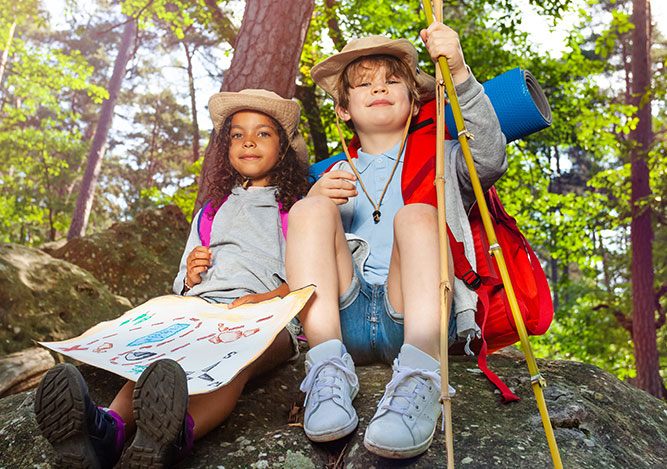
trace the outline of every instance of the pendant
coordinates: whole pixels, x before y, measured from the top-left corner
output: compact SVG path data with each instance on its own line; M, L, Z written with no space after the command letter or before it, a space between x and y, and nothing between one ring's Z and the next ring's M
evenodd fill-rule
M373 217L373 219L376 224L379 223L381 215L381 213L379 210L375 210L372 215Z

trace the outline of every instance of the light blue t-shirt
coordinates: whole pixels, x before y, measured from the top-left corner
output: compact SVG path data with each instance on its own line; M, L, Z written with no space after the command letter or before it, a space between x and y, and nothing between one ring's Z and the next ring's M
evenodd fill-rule
M402 155L379 208L381 215L379 223L375 223L372 215L375 210L358 181L355 183L359 195L355 198L354 215L349 231L369 242L370 254L364 266L363 276L371 284L383 284L387 279L393 243L393 220L396 213L404 204L401 189L401 176L403 165ZM401 141L393 147L380 155L371 155L359 149L357 158L354 162L358 172L371 198L377 204L397 159Z

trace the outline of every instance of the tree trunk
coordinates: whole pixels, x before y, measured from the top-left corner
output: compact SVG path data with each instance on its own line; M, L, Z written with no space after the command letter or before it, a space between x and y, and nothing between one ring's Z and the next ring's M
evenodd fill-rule
M192 123L193 141L193 148L192 163L196 162L199 158L200 146L200 134L198 124L196 102L196 94L194 82L192 59L194 52L191 53L185 39L182 43L184 47L187 61L187 71L188 75L189 91L191 102Z
M242 24L235 42L234 55L229 69L225 73L221 91L238 91L250 88L263 88L275 92L286 99L294 97L296 89L296 78L300 56L314 7L314 0L292 0L275 1L247 0ZM207 174L215 163L210 143L205 153L200 180L199 190L195 207L195 213L207 199L209 183ZM215 139L215 132L211 132L211 139Z
M327 24L330 38L334 44L335 50L341 51L345 45L345 41L340 28L336 13L337 0L326 0L327 10L331 13L331 17L327 19Z
M68 234L68 240L84 236L92 207L97 178L98 178L105 150L108 133L112 123L115 106L130 57L130 52L136 32L136 24L133 19L129 19L125 26L122 36L118 54L115 61L114 68L109 84L109 99L104 101L88 158L74 213Z
M2 56L0 59L0 83L1 85L8 58L9 52L14 33L15 32L16 22L13 22L9 30L7 42L3 51Z
M651 77L650 54L650 23L649 0L633 0L632 22L635 26L632 38L632 100L638 109L636 115L638 123L631 136L636 144L631 151L631 208L632 212L631 231L633 319L633 337L638 387L657 397L661 397L663 385L659 375L659 365L657 347L655 313L654 274L652 253L653 237L650 206L646 203L651 193L649 182L648 154L653 140L650 89Z
M321 117L320 109L316 101L315 84L309 86L298 86L296 92L296 97L302 102L302 112L308 123L308 126L313 144L316 162L323 160L329 157L329 151L327 143L327 139Z

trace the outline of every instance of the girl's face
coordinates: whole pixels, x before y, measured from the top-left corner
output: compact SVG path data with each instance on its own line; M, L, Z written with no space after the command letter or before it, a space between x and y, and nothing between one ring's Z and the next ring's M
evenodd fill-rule
M254 111L241 111L234 114L231 120L229 154L229 159L231 166L244 177L250 178L250 186L266 187L269 183L268 173L278 163L280 156L280 140L278 130L270 117L262 113Z

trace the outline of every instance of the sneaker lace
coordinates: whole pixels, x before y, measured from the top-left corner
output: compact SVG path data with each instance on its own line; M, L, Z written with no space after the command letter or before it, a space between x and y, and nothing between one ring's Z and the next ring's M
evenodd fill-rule
M317 403L333 398L343 390L342 386L338 384L339 378L338 371L342 372L351 387L358 385L358 379L355 373L347 367L341 357L332 357L316 364L310 369L306 377L300 385L300 390L310 396L313 391ZM333 391L338 389L338 393Z
M411 414L411 408L415 406L415 400L419 397L426 398L425 390L429 387L429 383L436 388L440 388L441 384L441 376L435 372L430 372L424 369L417 369L399 366L396 359L392 367L393 373L392 378L386 386L385 393L383 397L378 404L378 408L395 412L405 416ZM417 383L413 391L408 390L408 383L411 378L415 379ZM401 402L406 403L401 406ZM404 398L402 399L393 399L395 398Z
M424 369L417 369L406 367L402 367L398 365L398 360L395 360L392 367L393 373L392 378L386 387L385 394L378 404L378 409L396 412L402 415L411 415L411 407L418 408L414 401L419 397L426 399L427 397L424 391L428 388L436 387L436 389L441 388L441 378L439 374L435 372L430 372ZM412 392L408 392L408 382L412 377L418 382ZM444 403L441 402L442 430L444 433ZM450 396L454 395L457 391L449 384L449 390ZM404 405L400 405L401 399L393 399L395 398L403 398ZM430 387L429 382L433 384Z

